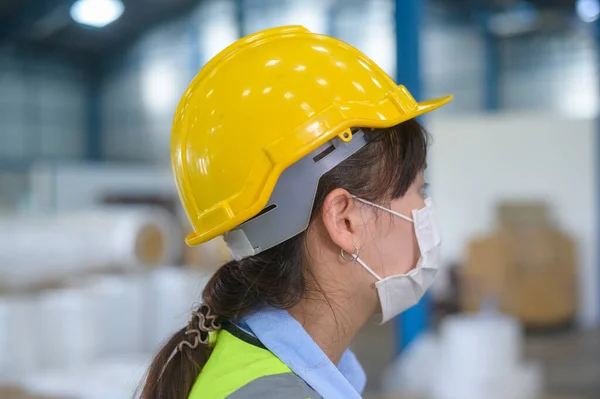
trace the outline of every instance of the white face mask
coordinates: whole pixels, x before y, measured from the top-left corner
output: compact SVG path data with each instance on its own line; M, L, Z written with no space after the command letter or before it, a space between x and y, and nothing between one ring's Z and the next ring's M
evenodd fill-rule
M365 204L381 209L414 224L415 232L421 255L415 268L405 274L392 275L382 279L356 254L352 257L378 280L376 284L382 310L382 324L397 316L404 311L418 303L433 282L439 268L440 258L441 237L435 221L435 213L432 200L426 197L424 208L412 211L412 218L406 216L385 207L355 197L355 199Z

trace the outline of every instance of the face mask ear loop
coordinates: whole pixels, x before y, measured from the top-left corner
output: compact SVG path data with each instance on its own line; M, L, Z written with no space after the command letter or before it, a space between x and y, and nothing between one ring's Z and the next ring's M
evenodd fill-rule
M374 277L379 281L383 280L382 279L379 275L374 272L371 268L366 265L366 263L359 258L359 251L358 247L354 246L355 248L355 253L351 255L351 258L348 258L347 255L343 249L341 249L340 254L341 257L345 262L350 263L356 261L364 268Z
M357 257L356 260L359 264L363 267L374 277L379 281L383 280L379 275L374 272L371 268L367 266L365 262L361 259Z
M360 198L355 196L352 196L352 198L360 202L371 206L381 210L385 211L401 218L411 223L414 223L413 219L402 214L385 207Z

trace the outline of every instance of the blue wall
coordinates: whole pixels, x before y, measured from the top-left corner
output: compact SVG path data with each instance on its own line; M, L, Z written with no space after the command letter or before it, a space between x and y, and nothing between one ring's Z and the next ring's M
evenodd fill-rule
M6 48L0 50L0 208L14 209L25 204L30 184L27 171L33 161L48 160L63 160L82 159L86 154L85 112L86 106L86 79L83 71L56 60L38 56L34 58L29 54L22 54Z
M79 158L84 155L84 117L86 81L84 73L68 65L38 57L34 58L8 51L0 52L0 161L5 162L44 158Z

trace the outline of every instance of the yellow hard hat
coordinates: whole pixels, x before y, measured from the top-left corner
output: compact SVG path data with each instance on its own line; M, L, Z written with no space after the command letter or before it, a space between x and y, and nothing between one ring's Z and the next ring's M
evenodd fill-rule
M337 137L338 142L349 144L354 141L352 127L384 128L393 126L435 109L449 102L452 96L418 103L404 86L397 86L387 74L360 51L345 43L330 37L313 33L301 26L287 26L262 31L235 42L212 59L192 81L178 106L174 120L171 144L172 161L178 192L194 230L185 241L190 245L200 244L232 230L258 215L267 204L282 173L290 166Z

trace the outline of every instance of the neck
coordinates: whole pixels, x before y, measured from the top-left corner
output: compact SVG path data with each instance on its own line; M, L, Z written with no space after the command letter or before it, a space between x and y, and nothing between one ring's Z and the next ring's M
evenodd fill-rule
M318 298L305 298L297 305L288 311L302 326L333 363L337 366L343 354L348 348L351 342L362 326L367 322L368 316L363 316L358 309L348 309L353 305L351 300L335 302L332 298L324 298L322 296ZM345 303L347 306L340 305Z

